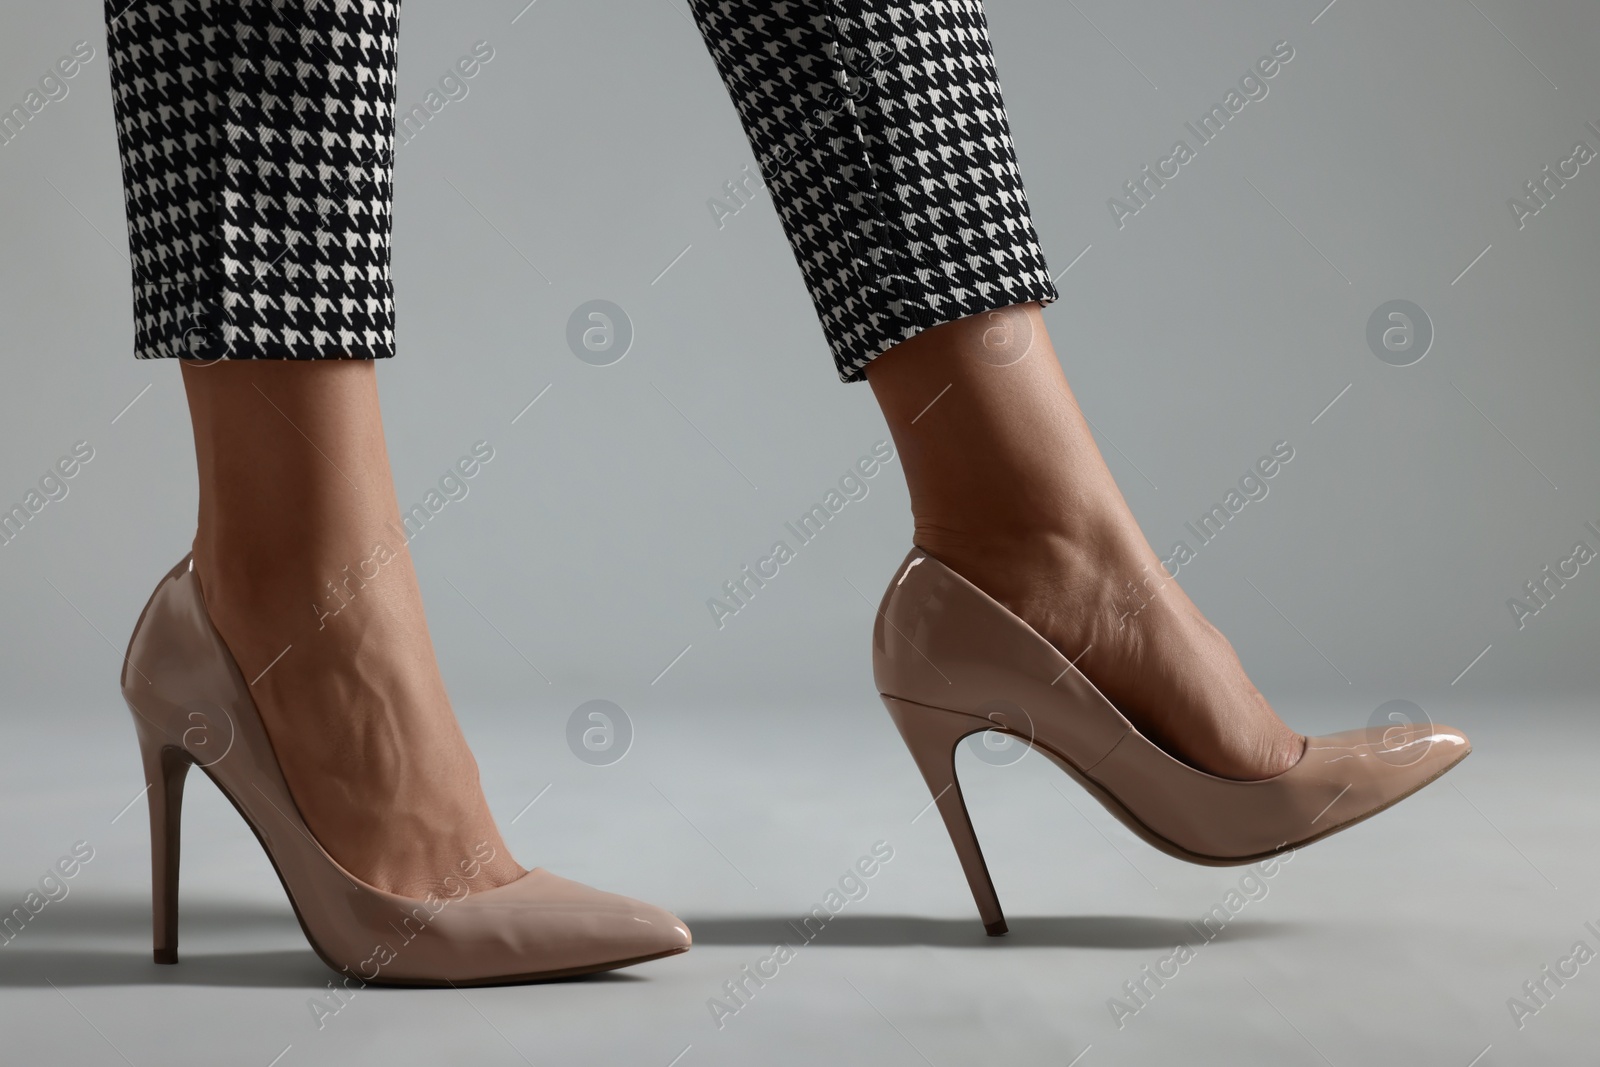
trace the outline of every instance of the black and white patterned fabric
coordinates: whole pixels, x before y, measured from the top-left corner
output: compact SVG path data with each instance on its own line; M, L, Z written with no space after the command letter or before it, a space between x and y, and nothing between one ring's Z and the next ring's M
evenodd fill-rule
M1014 304L1056 299L1017 168L981 0L689 0L697 23L744 125L821 321L842 379L859 380L868 361L929 326Z
M139 357L303 359L388 356L394 352L389 248L398 0L106 0L109 52L132 252ZM691 0L695 17L752 143L843 380L858 380L875 356L930 326L1009 305L1055 298L1020 180L980 0Z
M390 266L390 218L398 0L105 0L108 50L130 237L137 357L310 359L383 357L394 354L394 318Z

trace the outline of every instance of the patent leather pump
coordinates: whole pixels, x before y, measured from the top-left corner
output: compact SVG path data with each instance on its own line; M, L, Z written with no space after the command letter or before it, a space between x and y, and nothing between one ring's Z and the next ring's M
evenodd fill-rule
M1433 781L1470 753L1469 739L1453 728L1424 723L1409 727L1375 726L1307 739L1305 753L1294 766L1273 778L1253 781L1228 780L1195 769L1152 743L1060 652L1018 617L929 554L914 548L896 573L881 603L873 635L874 671L880 694L937 803L989 934L1003 934L1007 927L956 777L955 746L968 735L991 729L1015 737L1058 765L1135 834L1160 850L1193 863L1220 866L1249 864L1314 842L1369 818Z
M197 766L210 777L255 833L275 868L312 949L331 967L361 982L382 985L481 985L558 978L623 967L685 951L690 947L690 932L674 915L657 907L578 884L541 869L490 890L470 891L465 879L445 877L440 891L422 899L393 895L365 883L341 867L318 843L298 811L250 692L228 648L212 625L191 559L186 557L161 580L134 629L122 675L122 689L133 716L146 774L152 843L154 955L157 964L177 962L180 811L186 772Z

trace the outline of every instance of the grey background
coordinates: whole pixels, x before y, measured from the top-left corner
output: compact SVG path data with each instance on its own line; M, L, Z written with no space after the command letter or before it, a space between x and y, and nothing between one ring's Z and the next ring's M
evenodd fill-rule
M1280 439L1296 457L1179 578L1290 722L1304 731L1360 725L1382 701L1402 697L1473 731L1482 755L1400 815L1308 855L1283 913L1240 942L1238 976L1305 1001L1297 1020L1334 1060L1466 1062L1488 1042L1575 1040L1595 990L1569 991L1523 1035L1508 1027L1503 1000L1577 937L1600 875L1582 847L1593 835L1586 762L1600 584L1589 566L1520 632L1504 602L1600 522L1596 441L1600 162L1589 164L1520 232L1506 202L1600 122L1600 8L1581 2L1470 0L1070 4L993 0L989 18L1034 217L1063 297L1045 313L1071 381L1143 529L1162 553ZM704 603L887 433L867 387L839 385L768 197L717 227L707 203L753 159L719 80L679 0L537 1L436 3L408 0L402 19L400 105L409 109L480 39L496 57L398 156L395 246L401 355L380 372L401 505L413 504L478 439L497 456L413 543L445 675L519 855L705 919L691 972L658 964L665 1001L623 981L539 993L577 1011L570 1026L500 990L513 1048L584 1051L613 1012L644 1012L625 1055L663 1065L686 1043L707 1051L702 1001L763 946L726 916L797 914L876 838L912 834L878 912L947 916L952 931L977 926L938 826L905 820L926 798L872 694L867 645L875 601L910 537L906 495L893 466L720 632ZM0 983L31 987L2 1011L71 1028L73 1047L114 1060L38 979L141 983L142 814L106 823L139 786L114 683L123 642L154 580L187 549L195 507L192 451L176 366L132 361L128 271L100 10L81 2L0 8L0 101L10 106L79 38L96 57L0 156L0 501L11 503L80 438L97 456L0 557L8 876L18 893L78 836L104 843L77 920L55 919L69 949L24 965L0 949ZM791 1038L825 1010L890 1061L919 1062L874 1012L884 1007L937 1062L979 1062L991 1046L1065 1063L1105 1027L1104 998L1237 878L1154 858L1079 797L1067 813L1037 761L981 772L994 791L993 861L1008 907L1066 918L1029 953L978 961L960 937L875 926L837 948L871 1013L818 962L721 1056L731 1063ZM303 993L327 980L294 932L256 849L208 789L193 818L227 844L188 859L200 920L232 952L243 929L275 947L237 968L275 986L272 1013L253 1015L257 990L210 990L256 1063L304 1037ZM1221 963L1121 1054L1138 1063L1195 1028L1239 1018L1214 1053L1317 1062L1297 1037ZM1281 39L1296 56L1195 161L1119 231L1106 204ZM564 747L567 715L595 697L616 701L634 720L634 752L609 769L582 765ZM1412 367L1386 366L1366 346L1368 315L1391 299L1413 300L1433 319L1433 350ZM594 368L566 349L567 316L597 297L626 308L636 335L625 360ZM370 1039L404 1051L414 1002L372 996ZM153 1060L153 1023L128 1022L111 1039ZM105 752L52 764L63 739L104 738ZM507 1049L458 1002L456 1020L504 1057ZM553 782L536 835L518 809ZM98 954L113 932L127 955Z
M1519 233L1505 201L1600 121L1589 54L1600 11L1576 2L1477 10L1463 1L1393 7L1341 0L1312 26L1305 5L1234 3L1086 10L1116 48L1069 6L1001 2L989 11L1023 169L1049 262L1063 292L1047 316L1070 378L1146 534L1163 552L1278 439L1297 457L1180 578L1273 697L1336 691L1370 707L1392 695L1441 698L1482 648L1495 646L1455 688L1582 692L1596 677L1589 638L1600 611L1586 571L1520 632L1504 602L1600 519L1593 454L1598 180L1586 169ZM839 385L767 195L717 228L707 202L753 158L694 27L670 0L582 5L542 0L511 26L519 5L411 3L403 12L401 104L414 105L476 40L489 40L496 58L398 154L395 242L400 354L381 375L401 503L414 503L474 440L490 439L498 458L414 543L447 676L461 701L518 702L539 679L443 580L448 577L553 682L540 701L597 692L638 701L662 689L719 700L763 699L775 691L859 701L868 672L863 647L874 599L909 540L908 508L898 477L885 477L720 633L704 603L887 432L866 387ZM98 452L69 495L1 552L9 696L31 705L80 707L105 695L115 656L46 580L119 644L156 575L184 550L194 517L192 453L175 366L132 362L125 234L98 11L81 4L6 10L0 54L14 98L77 38L93 42L98 58L1 153L5 386L0 428L0 496L10 503L80 437ZM1281 39L1297 54L1229 127L1119 232L1105 203ZM582 364L564 345L567 315L597 296L625 307L637 331L629 357L605 369ZM1434 350L1412 368L1383 365L1364 344L1369 313L1397 296L1420 304L1435 322ZM652 692L648 683L689 644L694 648ZM513 426L509 421L548 384L550 392Z

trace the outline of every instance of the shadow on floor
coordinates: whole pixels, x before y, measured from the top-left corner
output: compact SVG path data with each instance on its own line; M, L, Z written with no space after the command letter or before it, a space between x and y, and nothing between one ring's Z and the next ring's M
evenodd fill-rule
M814 922L810 928L811 943L839 947L925 946L967 948L1047 948L1170 949L1181 942L1193 944L1204 940L1195 927L1185 920L1162 917L1120 916L1008 917L1008 935L989 938L976 918L948 919L877 915L838 915L819 930ZM781 940L793 944L803 940L799 916L683 917L698 945L747 945L770 946ZM1212 937L1212 942L1270 938L1292 934L1300 928L1291 922L1235 921Z
M183 954L176 966L155 965L148 951L99 951L87 949L18 948L15 944L0 950L0 987L66 987L148 985L321 989L336 976L308 949L225 953Z
M70 897L51 905L0 950L0 987L159 985L321 989L334 975L309 948L287 903L184 900L180 917L185 947L177 966L154 965L149 952L150 911L145 899ZM975 916L956 919L858 914L833 916L819 931L812 925L812 944L839 947L923 946L996 950L1034 948L1161 949L1203 940L1196 927L1181 919L1146 916L1023 916L1010 918L1007 936L988 938ZM798 927L802 916L684 916L698 946L770 946L780 941L798 945L804 938ZM1212 940L1230 941L1292 936L1300 927L1290 922L1243 921L1231 923ZM257 944L264 937L281 937L291 948L230 952L196 950L247 936ZM643 980L628 972L612 972L578 979L582 981L621 982Z
M148 896L94 896L71 894L60 901L48 904L21 932L13 944L25 945L36 932L51 937L92 938L108 936L149 936L151 927L150 902ZM181 933L185 935L218 933L298 933L298 924L286 901L260 902L193 899L186 895L181 898ZM28 890L0 896L0 900L21 900Z
M0 988L16 987L150 985L321 989L338 975L311 950L288 903L182 900L180 919L180 959L177 965L155 965L150 953L151 919L149 899L129 897L69 897L50 904L8 942L0 943ZM277 934L295 947L222 953L207 948L248 936L254 943ZM558 980L576 982L631 982L643 979L619 970Z

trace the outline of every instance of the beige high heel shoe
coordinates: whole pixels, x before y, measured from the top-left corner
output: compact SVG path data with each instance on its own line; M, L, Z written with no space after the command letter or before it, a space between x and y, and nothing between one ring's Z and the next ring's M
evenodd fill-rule
M957 743L970 734L993 729L1019 738L1062 768L1136 835L1170 855L1198 864L1221 866L1248 864L1306 845L1368 818L1423 787L1466 757L1471 745L1463 733L1445 726L1370 727L1309 739L1297 765L1269 780L1231 781L1192 768L1149 741L1058 650L1018 617L926 552L912 549L883 597L874 631L874 674L882 697L937 803L990 936L1006 933L1006 924L957 781L954 763Z
M238 810L266 850L311 947L329 966L364 983L384 985L480 985L553 979L618 968L686 951L692 940L685 925L664 909L567 880L536 867L514 882L476 893L453 872L427 900L398 896L368 885L343 869L316 841L297 810L249 690L230 652L212 624L189 556L160 582L135 627L122 674L122 690L133 714L147 779L152 842L154 957L157 964L177 962L180 809L188 768L200 766Z

